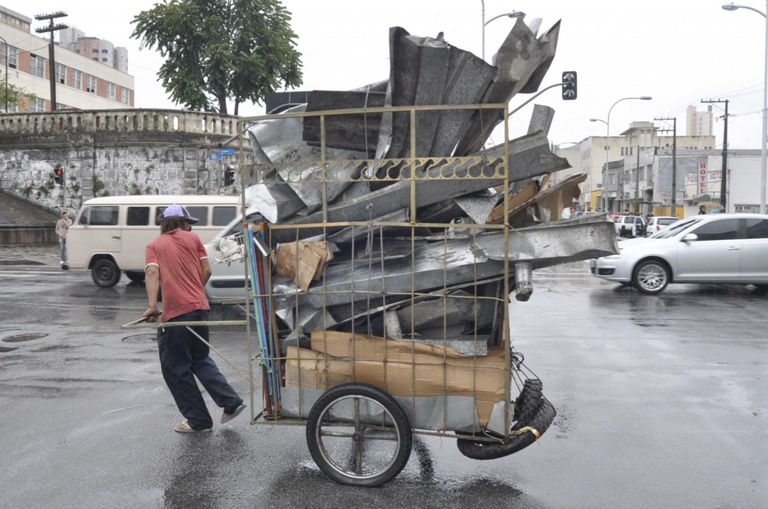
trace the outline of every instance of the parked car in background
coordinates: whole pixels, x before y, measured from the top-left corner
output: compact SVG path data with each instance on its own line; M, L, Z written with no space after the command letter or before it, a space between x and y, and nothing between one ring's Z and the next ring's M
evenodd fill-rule
M634 286L644 294L657 294L663 291L669 283L715 283L752 284L768 290L768 214L727 214L699 215L677 221L651 237L628 240L619 243L619 254L591 260L589 269L593 275L606 280Z
M666 228L666 227L679 220L679 218L671 216L654 216L647 219L646 230L645 236L649 236L658 232Z
M621 215L614 218L614 222L617 235L624 237L630 237L632 238L644 235L646 230L645 223L642 217L633 215Z

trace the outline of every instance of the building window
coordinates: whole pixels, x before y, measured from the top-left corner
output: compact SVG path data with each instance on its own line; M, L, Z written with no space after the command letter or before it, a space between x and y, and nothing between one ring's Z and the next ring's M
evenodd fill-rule
M102 62L108 62L108 59L105 57L103 57L102 60Z
M9 46L8 51L8 66L15 69L18 68L18 48Z
M73 88L80 90L82 90L82 72L78 70L73 70L72 75L72 84Z
M96 48L92 49L92 53L98 53L98 49L94 49Z
M102 49L101 52L103 54L107 54L108 52L108 50L106 49Z
M127 87L122 87L121 102L124 104L129 105L130 103L130 91Z
M45 100L43 99L38 98L34 101L30 101L30 111L33 112L44 112L45 110Z
M95 76L88 76L87 85L86 91L94 94L96 93L97 79Z
M60 84L66 84L66 66L62 64L57 64L56 77L57 82Z
M8 58L8 66L11 67L16 68L17 59L18 55L18 50L14 47L9 45L7 46ZM0 66L6 66L6 47L4 43L1 47L2 47L2 53L0 53Z
M39 55L30 54L30 73L35 76L43 78L45 77L45 59Z
M113 102L116 98L116 85L113 83L109 82L108 84L107 82L107 93L108 99L112 100Z

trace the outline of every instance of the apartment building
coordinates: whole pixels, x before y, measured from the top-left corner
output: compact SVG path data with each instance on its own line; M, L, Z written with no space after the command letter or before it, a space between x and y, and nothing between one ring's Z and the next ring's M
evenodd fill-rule
M715 145L715 135L674 136L669 132L663 132L652 122L631 122L629 129L616 136L595 136L587 138L566 148L555 150L557 154L568 159L573 168L565 171L563 175L583 172L587 174L587 179L582 185L582 194L579 200L584 211L622 211L623 202L627 199L619 185L619 167L623 167L622 161L626 159L631 160L651 148L655 154L660 149L671 149L675 142L678 149L713 149Z
M134 77L127 73L127 53L124 48L115 48L108 42L82 35L71 44L71 36L67 39L68 48L61 44L55 46L55 72L53 78L56 82L56 109L111 109L130 108L134 106ZM20 107L9 104L9 112L31 112L52 111L51 98L51 78L49 55L49 39L32 34L32 18L0 6L0 69L8 83L19 87L36 96L35 100L26 99ZM5 109L5 103L0 108Z

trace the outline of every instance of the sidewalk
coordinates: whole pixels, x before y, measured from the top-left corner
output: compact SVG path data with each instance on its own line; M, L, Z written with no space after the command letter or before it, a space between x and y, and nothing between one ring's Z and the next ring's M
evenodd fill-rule
M59 266L59 246L57 242L56 244L31 245L22 246L12 245L0 246L0 265L34 265Z

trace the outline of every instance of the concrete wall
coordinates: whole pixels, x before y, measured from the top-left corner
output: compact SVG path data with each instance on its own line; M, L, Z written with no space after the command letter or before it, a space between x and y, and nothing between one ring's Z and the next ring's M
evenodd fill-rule
M75 213L84 200L98 196L142 194L239 194L239 185L222 188L224 164L237 167L239 160L238 154L215 162L210 155L218 153L218 144L228 140L237 132L237 117L170 110L139 110L123 110L61 111L41 113L12 114L0 116L0 190L25 199L57 213L63 210ZM65 170L65 186L60 186L54 183L54 170L58 165ZM245 150L246 165L252 161L250 150Z

